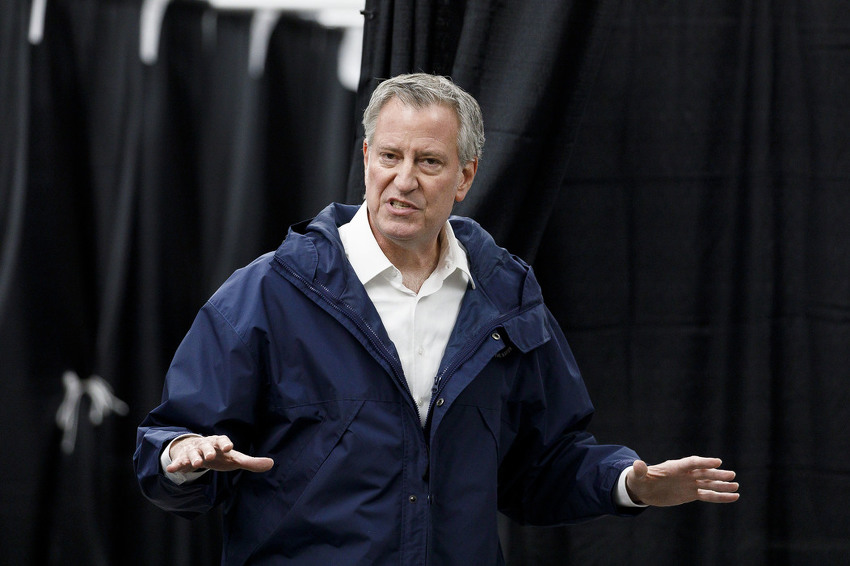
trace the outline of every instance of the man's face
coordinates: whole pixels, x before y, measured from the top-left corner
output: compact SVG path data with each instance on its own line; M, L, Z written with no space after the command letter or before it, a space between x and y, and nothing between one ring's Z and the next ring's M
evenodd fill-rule
M457 136L459 124L454 110L444 105L433 105L420 109L406 106L394 98L385 104L379 113L371 145L364 142L364 157L366 198L371 228L384 252L404 250L419 254L433 253L436 249L438 235L452 211L453 203L462 201L472 183L477 167L477 160L461 165L458 157Z

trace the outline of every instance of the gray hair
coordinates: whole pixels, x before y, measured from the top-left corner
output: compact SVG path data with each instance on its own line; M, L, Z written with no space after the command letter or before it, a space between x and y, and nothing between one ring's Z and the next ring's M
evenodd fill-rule
M370 101L363 115L366 143L371 144L375 130L378 116L384 105L395 97L404 105L420 109L435 104L448 106L454 110L459 120L459 126L457 142L459 160L462 165L481 156L484 142L483 121L479 105L473 97L456 85L447 77L422 73L399 75L381 82L372 93Z

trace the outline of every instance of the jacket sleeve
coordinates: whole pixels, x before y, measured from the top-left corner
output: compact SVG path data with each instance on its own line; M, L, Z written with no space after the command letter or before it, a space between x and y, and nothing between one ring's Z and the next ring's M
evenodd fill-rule
M615 505L613 496L620 473L637 459L638 455L627 447L616 445L600 445L587 430L594 409L572 353L557 323L547 309L546 313L551 339L524 355L511 399L507 422L503 422L502 446L510 446L500 465L500 509L519 524L554 525L578 522L603 515L633 515L641 511L636 508L622 508Z
M246 340L212 303L208 302L201 310L176 352L166 377L162 403L147 416L138 428L134 465L142 493L160 507L185 517L191 517L208 510L224 498L238 477L239 472L223 473L210 471L197 480L178 485L166 478L160 467L160 453L174 438L182 434L228 435L237 450L250 453L258 393L262 380L255 353L250 346L250 337Z

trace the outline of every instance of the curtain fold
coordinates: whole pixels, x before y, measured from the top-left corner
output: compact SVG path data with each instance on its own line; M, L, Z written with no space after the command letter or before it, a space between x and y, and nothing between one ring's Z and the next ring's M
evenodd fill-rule
M21 291L21 248L25 235L28 175L28 153L31 68L28 51L17 49L27 41L28 9L15 0L0 0L0 11L4 15L0 22L0 102L0 173L0 321L23 320L27 314ZM27 341L24 328L1 324L0 329L0 343L2 347L2 376L0 383L0 396L24 407L23 413L7 410L0 411L0 430L11 431L36 424L38 419L25 418L33 413L26 411L40 401L38 389L6 376L22 373L30 363L23 347ZM3 493L4 505L0 506L0 524L9 525L13 537L23 535L27 541L33 530L23 525L35 524L38 508L30 503L37 499L35 486L25 468L4 466ZM17 454L41 454L45 440L7 432L6 451ZM7 544L6 557L13 563L25 563L32 549L28 546ZM6 497L7 488L14 497Z

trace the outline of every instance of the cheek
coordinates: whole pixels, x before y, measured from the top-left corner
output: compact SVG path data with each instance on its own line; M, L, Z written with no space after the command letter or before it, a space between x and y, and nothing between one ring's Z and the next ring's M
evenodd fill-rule
M374 171L370 173L368 169L365 175L365 194L367 202L374 205L380 198L384 185L380 175L376 175Z
M445 216L451 214L455 202L454 198L456 194L454 190L450 191L446 190L440 193L438 201L435 201L436 209L439 210L439 216Z
M376 183L376 177L369 167L367 167L364 174L365 184L367 194L372 190Z

